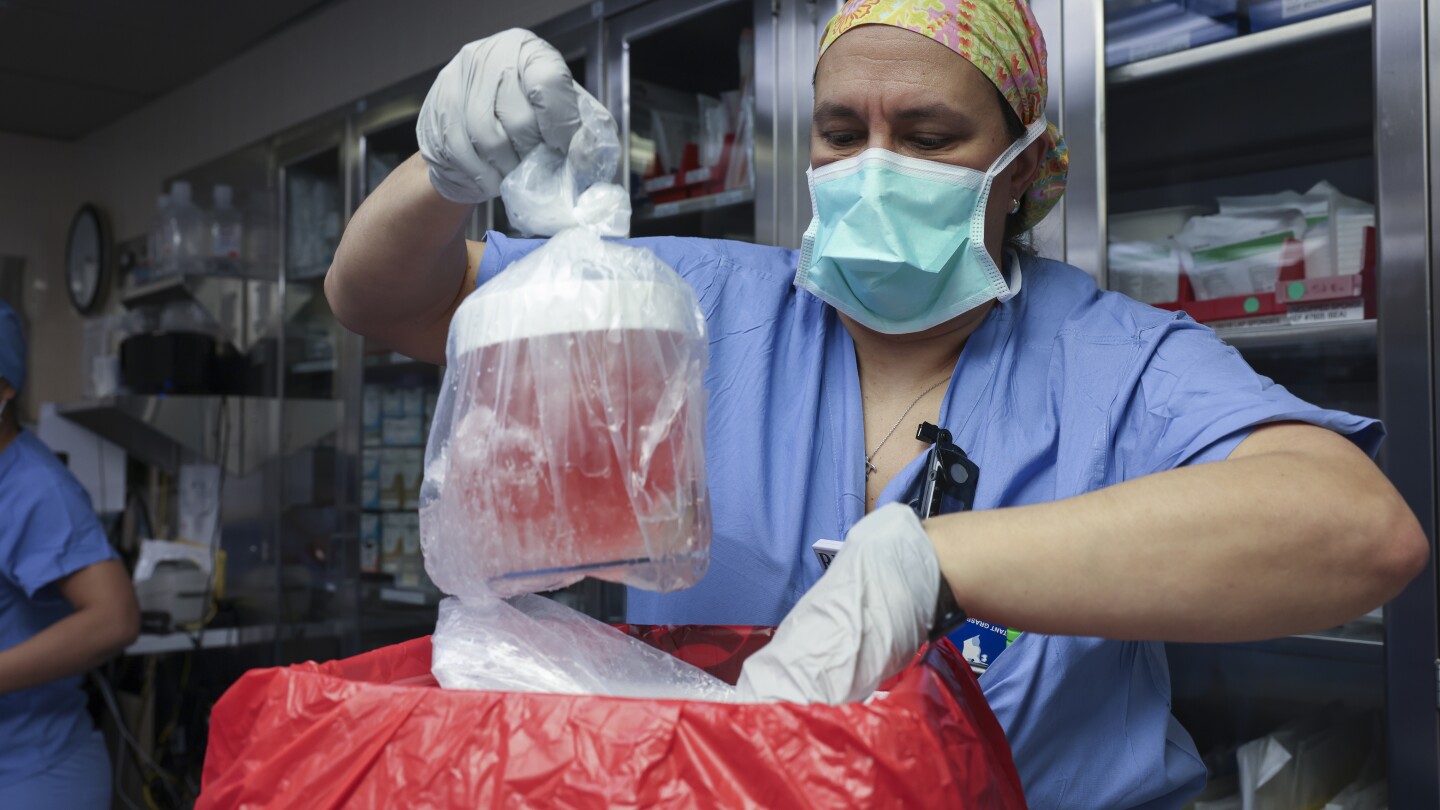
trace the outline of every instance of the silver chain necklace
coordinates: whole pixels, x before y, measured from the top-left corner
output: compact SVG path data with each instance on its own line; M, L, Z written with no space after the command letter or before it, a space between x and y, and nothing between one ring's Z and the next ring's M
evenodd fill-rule
M928 388L915 398L895 422L876 448L866 456L865 465L865 476L867 480L877 469L873 462L875 457L893 435L903 421L923 397L927 395L942 385L949 382L950 378L946 377Z

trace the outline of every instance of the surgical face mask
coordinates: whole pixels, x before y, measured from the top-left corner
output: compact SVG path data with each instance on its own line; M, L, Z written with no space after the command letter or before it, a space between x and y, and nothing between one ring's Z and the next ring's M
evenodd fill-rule
M871 330L890 334L917 333L952 319L992 299L1005 301L1020 290L1018 270L1009 284L985 247L985 213L994 178L1047 128L1043 118L1030 125L1025 136L1010 146L986 171L902 156L881 148L869 148L858 155L807 171L814 217L804 237L795 285L812 293Z

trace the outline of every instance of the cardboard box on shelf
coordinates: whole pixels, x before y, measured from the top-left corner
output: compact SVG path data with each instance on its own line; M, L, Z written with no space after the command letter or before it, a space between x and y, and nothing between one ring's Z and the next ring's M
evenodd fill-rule
M418 559L421 555L419 516L417 512L406 512L399 514L402 519L400 523L403 527L401 554Z
M382 414L382 390L380 386L374 385L364 385L362 399L362 444L367 445L378 445L381 440Z
M424 438L424 426L423 417L417 414L396 417L386 416L383 421L382 434L382 443L387 446L394 446L411 447L423 444Z
M381 517L377 514L362 514L361 519L360 544L360 569L362 573L379 573L381 557Z
M396 448L385 448L377 452L379 456L378 508L384 510L397 510L405 508L408 489L405 477L403 450Z
M393 575L398 571L404 556L404 548L411 542L418 544L418 515L396 512L383 514L381 525L381 541L380 572ZM417 534L413 541L407 540L407 534L413 530ZM413 523L408 518L417 518Z
M381 418L405 416L404 407L403 390L392 387L382 387L381 392Z
M419 496L424 470L424 449L417 447L400 450L400 470L405 489L403 509L418 509L419 503ZM418 522L418 512L415 516Z

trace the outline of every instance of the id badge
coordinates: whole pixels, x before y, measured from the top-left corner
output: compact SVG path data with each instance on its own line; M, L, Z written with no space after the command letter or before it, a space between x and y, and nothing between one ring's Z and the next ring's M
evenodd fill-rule
M977 674L986 670L1014 641L1020 635L1020 631L972 618L948 636Z

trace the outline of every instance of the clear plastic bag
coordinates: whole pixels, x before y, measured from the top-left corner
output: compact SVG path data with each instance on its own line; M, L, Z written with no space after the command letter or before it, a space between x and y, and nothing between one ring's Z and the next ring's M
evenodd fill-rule
M624 189L612 182L618 170L620 148L613 118L599 102L587 93L579 92L581 125L572 138L567 154L543 144L534 148L502 182L501 191L510 223L524 235L554 235L568 228L582 226L603 236L623 236L629 232L630 207Z
M621 221L628 223L628 201L622 189L609 183L620 149L610 118L593 98L581 95L581 126L566 157L545 146L536 147L505 182L507 212L532 230L568 228L473 292L455 313L447 345L447 368L429 440L421 496L421 536L426 568L438 588L457 597L510 596L559 588L589 576L665 592L697 583L708 565L710 518L704 470L702 376L709 357L703 316L692 288L652 252L600 239Z
M442 687L456 689L582 694L655 699L682 699L727 702L734 700L734 688L714 676L640 640L544 597L526 594L506 601L493 598L449 598L440 603L438 628L432 638L432 672Z
M447 369L428 446L421 498L422 543L428 573L444 592L465 597L490 591L505 596L555 589L591 576L665 592L697 583L708 563L710 521L703 460L704 369L708 360L704 323L692 289L652 252L604 241L588 230L572 228L518 262L471 295L456 312L447 347Z
M590 576L656 590L675 590L698 582L709 560L710 519L704 470L702 377L708 358L703 316L691 287L651 251L602 240L628 231L630 208L624 189L612 183L620 150L612 118L592 97L580 94L581 126L565 155L541 144L506 179L501 188L512 224L531 234L559 234L472 293L455 312L447 344L446 370L429 439L420 499L421 542L427 573L441 590L456 597L444 601L433 640L432 673L446 688L726 700L734 689L706 673L535 592L556 589Z

